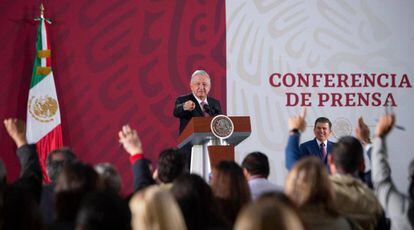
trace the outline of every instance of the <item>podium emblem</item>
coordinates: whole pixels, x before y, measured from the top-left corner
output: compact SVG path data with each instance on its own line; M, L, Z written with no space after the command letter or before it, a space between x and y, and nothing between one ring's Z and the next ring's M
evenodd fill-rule
M228 116L222 115L216 115L212 120L210 125L211 127L211 131L217 138L221 139L225 139L229 137L233 134L234 130L234 126L232 121Z

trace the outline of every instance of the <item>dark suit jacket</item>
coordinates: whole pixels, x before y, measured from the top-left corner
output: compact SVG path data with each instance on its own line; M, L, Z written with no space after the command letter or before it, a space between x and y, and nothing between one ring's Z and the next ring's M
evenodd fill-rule
M288 140L288 144L285 149L285 165L288 170L290 170L298 160L306 156L315 156L321 159L326 166L328 164L327 157L323 158L323 156L319 146L316 140L316 138L312 140L303 143L299 145L300 134L291 134ZM333 142L328 140L327 145L327 156L332 152Z
M173 112L174 116L180 119L179 133L181 133L184 129L187 124L191 119L193 117L203 117L203 113L201 108L197 100L191 92L190 94L178 97L175 102L174 110ZM207 102L211 110L210 115L213 116L217 115L222 114L222 112L219 101L211 97L207 97ZM194 110L190 111L184 111L183 106L184 103L189 100L192 100L195 104L196 105Z
M143 158L142 158L135 161L132 166L133 172L133 180L134 192L141 190L151 185L156 184L156 183L152 177L152 175L149 167L150 163L149 161Z

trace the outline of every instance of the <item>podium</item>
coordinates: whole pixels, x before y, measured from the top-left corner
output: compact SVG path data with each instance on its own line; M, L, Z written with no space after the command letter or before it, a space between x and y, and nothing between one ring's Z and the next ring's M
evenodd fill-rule
M212 131L211 124L213 117L193 117L177 139L179 149L189 143L193 145L191 152L191 156L190 173L200 174L207 182L211 173L211 168L221 161L226 160L234 161L234 148L245 139L250 136L251 130L250 117L246 116L231 116L229 117L233 124L234 130L231 136L224 139L216 137Z

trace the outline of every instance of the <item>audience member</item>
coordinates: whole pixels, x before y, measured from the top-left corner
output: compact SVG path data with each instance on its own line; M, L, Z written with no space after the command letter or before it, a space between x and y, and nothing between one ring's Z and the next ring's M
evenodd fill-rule
M132 229L137 230L145 229L158 230L170 229L173 230L182 230L187 229L179 207L173 197L167 189L160 186L151 186L139 191L133 196L129 204L132 215Z
M0 192L2 193L1 197L0 216L0 229L41 229L42 227L40 215L37 206L39 205L41 192L42 174L35 145L28 145L26 137L26 127L24 122L14 118L4 119L4 124L7 132L17 146L17 156L20 162L21 168L20 178L12 184L7 184L5 180L4 186Z
M218 230L221 229L231 229L225 221L222 214L218 208L217 202L213 195L211 188L199 175L191 174L183 174L174 180L171 192L177 201L178 205L179 205L186 223L187 229L191 230L214 229Z
M183 173L185 169L183 155L179 154L177 149L172 148L164 150L161 152L157 161L157 174L156 181L152 178L149 162L144 157L141 142L136 131L131 129L129 125L124 125L119 133L119 141L130 155L130 161L133 165L134 183L134 187L135 191L142 189L157 182L166 185L167 187L171 187L171 182L177 177Z
M111 191L97 191L99 192L94 192L86 196L81 203L79 211L77 215L76 224L76 230L103 230L107 229L110 230L114 229L123 230L131 230L131 215L128 204L121 198L115 193Z
M266 155L260 152L252 152L246 156L242 162L243 173L247 180L251 192L252 200L256 200L260 195L267 192L276 191L283 191L283 188L270 182L267 178L268 178L270 172L268 159Z
M361 143L363 147L364 151L363 158L364 156L364 167L360 169L359 174L360 179L369 187L372 189L373 187L371 176L371 156L372 146L370 136L370 131L368 127L365 123L362 117L361 116L358 120L358 124L355 129L356 137Z
M156 178L160 183L167 184L171 184L175 178L176 178L184 173L185 168L185 164L183 156L179 153L177 149L171 148L169 149L163 150L160 154L157 163L157 178Z
M386 138L393 127L395 122L395 117L392 113L381 117L376 127L374 143L373 142L372 161L372 179L374 184L375 192L380 202L386 213L391 218L391 228L400 230L405 229L414 229L414 161L411 161L409 175L410 182L408 196L398 191L391 177L391 169L388 160L388 154Z
M383 212L379 203L372 190L367 186L357 177L359 169L363 166L363 149L359 140L354 137L349 136L345 136L340 138L333 148L332 153L329 157L330 170L332 174L330 178L333 184L336 195L336 202L340 212L348 217L352 218L356 222L365 229L375 229Z
M121 177L116 169L112 164L108 163L100 163L94 166L94 167L99 176L102 185L105 190L119 194L121 191L122 184L122 180Z
M124 125L118 134L119 136L119 142L123 147L126 152L130 155L129 160L132 165L133 175L133 181L134 191L137 191L143 189L148 186L152 185L156 183L152 176L150 168L150 161L144 158L144 156L142 148L142 144L136 130L131 129L130 125Z
M294 209L288 205L274 197L269 196L259 199L255 202L250 204L243 209L237 219L234 230L272 230L276 229L281 230L288 230L292 229L299 230L305 229L300 218Z
M91 166L80 162L74 162L74 163L66 165L61 173L58 177L55 189L54 205L55 209L55 221L51 229L74 229L76 217L81 202L84 197L90 193L100 189L99 176Z
M47 157L46 162L46 169L49 179L50 177L51 183L49 184L43 184L42 191L40 207L39 207L42 215L43 221L45 225L51 225L53 222L53 202L54 190L57 180L58 175L62 172L65 166L74 162L77 160L76 156L73 152L69 147L63 147L58 149L51 151Z
M218 199L220 209L227 221L233 226L237 216L242 207L251 201L251 197L249 187L247 181L244 176L241 167L237 163L230 161L222 161L216 165L213 169L212 174L211 185L214 196Z
M353 229L354 224L339 214L338 210L335 204L335 193L334 191L326 169L318 157L311 156L302 159L298 161L289 173L286 179L285 192L290 199L297 205L307 229Z

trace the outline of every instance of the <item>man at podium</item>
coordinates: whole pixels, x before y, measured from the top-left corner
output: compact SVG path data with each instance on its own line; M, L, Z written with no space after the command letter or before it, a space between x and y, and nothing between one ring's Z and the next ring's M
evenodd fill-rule
M180 96L176 99L173 113L175 117L180 119L179 131L180 135L192 117L205 117L218 115L223 113L222 112L219 101L211 97L207 97L208 94L211 88L211 81L210 77L206 71L202 70L197 70L191 75L190 85L191 93L186 95ZM187 144L181 149L184 155L188 168L190 164L191 156L191 144Z

